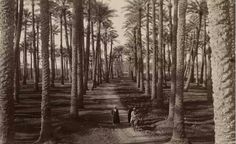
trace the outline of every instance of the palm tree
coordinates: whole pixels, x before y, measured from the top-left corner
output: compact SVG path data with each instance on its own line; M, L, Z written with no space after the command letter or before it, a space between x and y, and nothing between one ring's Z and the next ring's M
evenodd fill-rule
M38 77L37 60L36 58L37 56L36 41L35 25L35 17L34 12L35 14L34 6L35 8L34 0L32 0L32 27L33 41L32 39L33 43L33 47L34 63L34 88L37 92L39 88L38 85L39 78Z
M1 105L0 114L0 143L3 144L13 144L14 142L14 113L13 84L13 77L12 77L14 73L14 54L13 47L14 41L13 43L14 37L14 0L0 0L0 8L1 12L0 21L0 32L1 30L0 37L1 40L0 45L0 78L1 76L0 83L0 101Z
M20 81L20 50L19 45L21 36L22 22L23 12L24 6L23 2L25 1L21 0L20 1L20 3L18 15L16 31L16 35L14 44L15 56L15 64L14 81L14 98L16 102L19 102L19 97ZM18 6L18 3L17 4Z
M82 20L83 22L83 4L82 0L78 0L77 7L78 5L78 23L77 27L78 31L77 30L78 37L77 41L78 41L77 45L78 59L78 64L77 71L78 75L77 86L78 90L77 88L78 96L78 106L81 108L83 108L83 25Z
M147 48L146 53L146 90L145 88L146 92L146 95L150 95L151 91L150 84L150 65L149 60L150 62L150 57L149 42L149 2L147 2L146 9L146 40L147 38L146 43L146 50Z
M158 76L157 91L157 95L158 95L157 99L157 103L159 107L162 107L163 105L163 85L162 87L163 83L163 64L162 60L163 61L162 57L163 37L163 0L160 0L159 3L159 24L158 28L159 32L158 51L157 50L158 56Z
M101 83L101 77L102 79L101 73L102 69L101 52L101 32L102 24L108 20L110 18L114 16L114 14L115 10L109 8L107 4L102 2L96 2L95 7L93 13L94 17L93 18L94 20L97 24L97 33L96 56L96 61L98 61L94 63L93 70L93 75L95 76L93 81L93 85L92 87L94 88L99 84ZM96 82L95 78L97 75L97 80Z
M49 76L50 78L49 61L49 1L47 0L40 0L40 4L41 24L41 40L42 46L41 44L42 56L42 93L41 112L41 127L40 136L36 143L45 143L49 141L52 137L51 115L50 100L49 90L50 88L50 81Z
M28 73L27 70L28 72L27 63L27 45L28 47L27 38L27 25L29 21L30 16L31 14L28 9L24 9L24 44L25 42L23 53L23 85L26 85L27 77L28 77Z
M71 100L70 115L74 118L76 118L78 115L77 98L77 64L78 63L77 58L77 49L78 45L77 41L78 37L78 32L79 18L78 20L79 14L79 9L78 2L79 1L75 0L73 2L72 20L72 42L73 40L72 45L72 79L71 96Z
M231 35L230 15L229 11L230 7L230 2L223 0L219 0L217 1L208 1L209 15L210 42L212 50L212 61L211 68L212 66L213 89L213 101L214 111L215 133L215 144L230 143L234 143L235 141L235 82L235 77L234 73L235 69L235 59L232 59L231 51L235 48L231 44L232 40L236 37Z
M174 117L175 98L176 90L176 55L177 39L177 29L178 13L178 0L174 0L174 5L173 22L173 26L171 30L172 31L171 42L171 53L172 57L171 74L171 93L169 103L169 112L168 119L171 121L173 121ZM171 16L171 11L170 14Z
M87 14L88 13L87 23L88 21L87 28L87 34L86 45L85 60L85 76L84 85L84 89L85 91L88 90L88 80L89 68L89 64L90 48L90 40L91 24L91 0L88 0L88 5L87 12L88 10Z
M152 65L153 63L152 70L153 70L152 73L152 89L151 98L153 101L153 103L157 96L157 92L156 89L157 91L156 87L157 89L156 81L157 77L156 79L157 74L156 67L157 63L156 62L156 56L157 52L156 45L156 0L152 0L152 14L153 30L153 50Z
M176 70L177 68L176 75L176 94L175 105L174 124L173 133L171 141L172 143L176 143L187 144L189 143L187 139L185 138L184 121L183 104L183 100L184 76L184 60L185 40L185 28L186 14L187 4L187 0L179 0L179 14L178 21L177 40L177 65Z

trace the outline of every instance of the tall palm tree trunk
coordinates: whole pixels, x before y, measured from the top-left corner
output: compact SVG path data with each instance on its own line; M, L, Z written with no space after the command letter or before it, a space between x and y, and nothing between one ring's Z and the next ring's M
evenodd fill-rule
M171 141L174 143L175 142L183 144L187 144L189 143L187 139L185 137L184 122L183 103L183 99L184 89L183 91L184 85L184 60L185 40L185 30L187 2L187 0L179 0L179 13L178 22L177 41L177 57L176 70L177 68L176 75L176 94L175 105L174 124L173 133Z
M0 75L1 79L0 80L0 102L1 106L0 113L0 143L3 144L13 144L14 142L14 106L13 91L14 60L14 52L13 48L14 42L13 43L14 37L14 0L0 0L0 9L1 13L0 18L0 42Z
M27 20L25 17L25 27L24 38L24 42L23 57L23 85L26 85L27 77L27 46L28 44L26 39L27 35Z
M153 101L154 102L157 96L156 93L157 95L157 87L156 82L157 76L156 63L157 65L156 56L157 52L156 45L156 11L155 13L156 9L155 11L156 7L155 9L156 1L154 0L152 0L152 16L153 30L152 35L153 33L153 50L152 65L152 89L151 98Z
M77 84L78 90L77 89L78 95L78 104L79 108L83 108L84 107L83 102L83 92L84 94L83 87L83 35L84 37L83 32L83 2L82 0L78 0L78 27L77 25L78 29L78 49L77 47L78 53L78 68L77 66L78 70L77 69L78 73L78 80Z
M90 10L91 1L89 0L88 3L88 17L87 32L86 47L85 62L85 77L84 86L84 90L88 90L88 82L89 68L89 64L90 48L90 29L91 21L90 23L91 19L91 8Z
M72 82L71 93L71 97L70 114L72 118L74 118L78 117L77 97L77 82L78 84L77 77L77 66L78 62L77 49L79 46L77 40L79 36L78 30L79 24L79 19L78 19L80 15L79 14L79 4L77 0L73 0L73 4L72 19L72 53Z
M71 75L72 63L72 55L71 48L69 43L68 28L67 19L66 15L67 17L66 13L66 9L63 9L63 14L64 24L65 36L65 40L68 54L69 66L69 73L68 77L71 77L70 73Z
M139 53L140 51L139 56L140 54L139 58L140 56L139 61L139 65L140 81L140 91L144 92L142 91L144 91L144 77L143 66L144 68L143 64L144 66L143 61L143 55L142 40L142 35L141 30L142 24L141 26L142 21L141 23L142 17L142 10L140 7L139 11L139 15L138 30L138 41Z
M50 40L51 44L50 42L51 46L50 56L51 60L51 84L50 82L51 86L51 87L55 87L54 81L55 79L55 59L54 55L55 51L54 44L54 37L53 30L52 19L52 15L50 12Z
M146 19L147 17L146 22L147 20L146 25L146 30L147 28L146 33L146 37L147 41L146 48L147 48L146 53L146 90L145 88L146 95L150 95L151 91L150 84L150 65L149 60L150 62L150 57L149 42L149 3L147 3L146 8L147 8L146 11L147 11L146 14Z
M108 41L107 34L107 29L105 29L105 35L104 48L104 53L105 67L105 80L108 84L109 80L108 69L108 62L107 49L107 39Z
M21 35L22 24L23 10L24 6L23 2L25 1L21 0L20 1L19 11L18 15L16 31L16 36L14 44L15 56L15 63L14 80L14 100L17 102L19 102L19 98L20 82L20 50L19 46ZM18 3L17 4L18 6Z
M34 11L35 3L34 5L34 0L32 0L32 24L33 40L33 52L34 58L33 63L34 61L34 90L37 91L39 90L38 82L39 82L38 74L37 65L37 53L36 44L36 40L35 25L35 20Z
M41 127L40 136L38 140L37 139L37 143L41 143L48 142L52 137L51 115L50 100L50 93L49 95L50 87L50 79L49 60L49 1L47 0L40 0L40 6L41 26L41 40L42 46L41 44L42 58L42 92L41 111Z
M210 40L210 44L212 48L212 61L211 65L212 69L213 87L213 101L214 111L215 133L215 144L231 143L235 143L235 83L235 76L234 72L235 68L235 59L232 60L232 54L231 54L233 47L231 44L232 40L236 37L231 35L230 15L229 11L230 7L230 2L223 0L216 1L208 1L209 15L209 27L212 32L210 35L211 39Z
M159 107L162 107L163 105L163 63L162 63L163 61L162 56L163 58L162 54L163 40L162 41L163 37L163 0L160 0L159 5L159 27L158 25L159 34L158 51L158 75L157 92L157 103Z
M63 57L64 59L63 48L63 41L62 36L63 38L62 25L63 25L62 22L62 12L60 15L60 52L61 60L60 58L61 68L61 84L64 85L64 67L63 62L64 64L63 60L64 61Z
M177 25L178 19L178 0L174 0L174 5L173 22L173 27L171 29L171 37L170 35L171 42L171 53L172 57L171 74L171 93L169 103L169 112L168 119L172 121L173 121L174 117L175 98L176 92L176 66L177 50L176 52L177 46L177 29L178 23ZM170 25L172 25L172 20L171 11L169 12L170 18Z
M135 64L134 68L135 74L135 80L137 84L138 81L138 69L137 71L138 67L138 63L137 60L138 62L137 57L137 48L136 35L136 29L135 27L133 31L134 41L134 60L135 58L134 63L135 63L134 66Z

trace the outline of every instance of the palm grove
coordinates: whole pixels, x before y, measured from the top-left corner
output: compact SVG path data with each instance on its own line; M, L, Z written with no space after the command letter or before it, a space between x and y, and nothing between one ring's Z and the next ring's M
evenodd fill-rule
M0 144L14 143L14 103L21 103L20 91L22 86L33 81L34 91L41 91L41 131L37 143L42 143L50 140L52 136L52 129L50 99L50 88L56 87L57 82L65 85L65 81L71 83L70 117L73 119L79 117L79 108L83 108L83 97L88 89L88 81L92 81L92 90L104 82L108 82L112 78L122 76L121 66L124 54L132 67L128 70L140 91L151 98L154 108L163 109L164 99L163 89L170 79L171 93L169 100L169 113L167 122L173 125L173 134L170 142L188 143L184 129L184 109L183 105L184 91L188 91L192 83L206 88L208 93L207 97L209 101L213 100L215 129L215 143L233 143L235 139L235 117L234 64L235 37L234 18L234 1L230 0L207 1L203 0L129 0L124 8L126 19L124 26L126 30L125 35L127 39L126 45L113 48L113 44L118 35L114 28L111 19L115 14L115 10L111 9L106 3L94 0L42 0L38 1L32 0L1 0L0 5L1 12L0 21L1 36L0 51L0 75L1 79L0 90L1 103L0 124Z

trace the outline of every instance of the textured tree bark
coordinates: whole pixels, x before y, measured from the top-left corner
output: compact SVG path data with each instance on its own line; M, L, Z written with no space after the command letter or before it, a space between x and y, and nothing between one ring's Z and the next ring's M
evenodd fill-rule
M171 121L173 121L174 117L175 98L176 90L176 64L177 50L176 52L177 46L177 31L178 13L178 0L174 0L174 5L173 22L173 28L171 28L171 32L172 32L170 37L171 39L171 53L172 57L171 74L171 93L169 103L169 112L168 119ZM169 7L170 11L169 10L170 19L172 19L171 12L171 7ZM170 20L170 25L172 25L172 20Z
M163 58L162 54L163 44L163 0L160 0L159 5L159 23L158 27L159 35L158 50L157 54L158 52L158 75L157 92L157 97L156 102L158 107L162 107L163 105L163 61L162 56Z
M47 0L40 0L40 7L41 27L41 40L42 46L41 44L42 58L42 92L41 111L41 127L40 136L36 143L42 143L50 141L52 139L52 135L51 116L50 97L49 90L50 92L50 79L49 60L49 1Z
M38 74L37 65L37 55L36 40L35 25L35 19L34 10L35 12L34 8L35 10L34 6L35 8L34 0L32 0L32 24L33 40L33 49L34 61L33 59L34 65L34 90L37 91L39 90L38 82L39 82Z
M1 88L0 95L0 102L1 106L0 113L0 143L3 144L13 144L14 142L14 109L13 88L13 84L14 64L14 52L13 48L14 42L13 43L14 37L14 0L0 0L0 9L1 13L0 18L0 68L0 90Z
M22 84L25 85L27 84L27 74L28 76L27 70L28 72L27 65L27 47L28 43L26 38L27 36L27 22L28 24L26 17L25 20L25 24L24 29L25 27L24 36L24 42L23 57L23 80Z
M78 95L78 104L79 108L83 108L84 107L83 102L83 93L84 95L83 86L83 35L84 37L83 32L83 5L82 0L78 0L78 10L79 8L78 13L78 40L77 38L78 44L78 48L77 46L78 54L78 83L77 82L78 91L77 89Z
M90 16L91 18L90 10L91 12L90 7L91 3L90 0L88 2L88 18L87 31L86 46L85 61L85 74L84 89L85 91L88 90L88 82L89 68L89 64L90 48L90 30L91 20Z
M231 143L235 143L235 83L235 77L234 73L235 65L235 59L232 60L232 54L231 54L233 47L231 42L236 37L231 35L230 14L230 0L218 0L216 1L208 1L209 15L209 28L211 32L210 34L211 40L210 38L210 43L212 50L211 65L212 69L213 87L213 101L214 111L215 133L215 144Z
M148 95L149 96L151 92L150 83L150 65L149 60L150 62L150 57L149 42L149 8L150 10L149 5L149 1L146 6L146 19L147 17L146 22L147 20L146 25L146 30L147 28L146 33L146 41L147 39L146 47L147 51L146 49L146 87L145 91L146 95Z
M79 46L77 41L78 39L78 33L79 19L78 21L79 13L79 9L78 2L77 0L73 0L73 4L72 19L72 53L72 82L71 93L71 97L70 114L72 118L74 118L78 117L77 97L77 82L78 84L77 77L77 68L78 62L77 49Z
M19 12L17 18L18 16L17 21L15 39L14 45L15 55L15 63L14 80L14 98L15 102L19 103L19 98L20 82L20 51L19 46L21 35L22 24L23 10L24 7L23 0L20 0ZM18 6L18 1L17 4Z
M139 50L140 54L139 52L140 57L139 59L139 63L140 67L139 65L140 80L140 85L139 90L142 92L144 92L144 75L143 68L144 68L143 64L144 66L143 61L143 55L142 40L142 31L141 33L142 23L141 25L142 21L141 23L142 19L142 10L140 7L139 11L139 15L138 30L138 44L139 42L138 46Z
M62 13L61 11L60 18L60 57L61 71L61 84L64 85L64 61L63 46L63 33L62 24L63 26L62 19Z
M177 142L183 144L187 144L189 143L185 136L184 123L183 103L183 99L184 89L183 91L184 85L184 60L185 40L185 32L186 18L187 0L179 0L179 14L178 21L177 40L177 51L176 76L176 92L175 105L174 124L173 133L171 141L173 143Z
M152 14L153 30L152 34L153 36L153 50L152 65L152 87L151 98L153 102L155 101L156 97L156 92L157 88L156 83L157 76L156 65L157 64L156 57L157 52L156 47L156 21L155 23L156 19L155 9L156 1L154 0L152 0Z
M52 21L52 14L50 14L50 40L51 44L50 42L51 46L50 56L51 62L51 84L50 82L51 87L55 87L54 81L55 79L55 58L54 53L55 55L55 49L54 45L55 47L54 40L53 28Z

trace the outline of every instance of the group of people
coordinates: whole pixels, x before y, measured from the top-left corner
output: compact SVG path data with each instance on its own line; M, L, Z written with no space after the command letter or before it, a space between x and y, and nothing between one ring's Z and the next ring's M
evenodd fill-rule
M138 120L137 119L137 111L135 107L130 107L130 109L128 111L128 124L129 122L131 126L135 128L137 125ZM111 112L112 116L112 119L113 125L119 124L120 123L119 112L119 111L115 105Z

